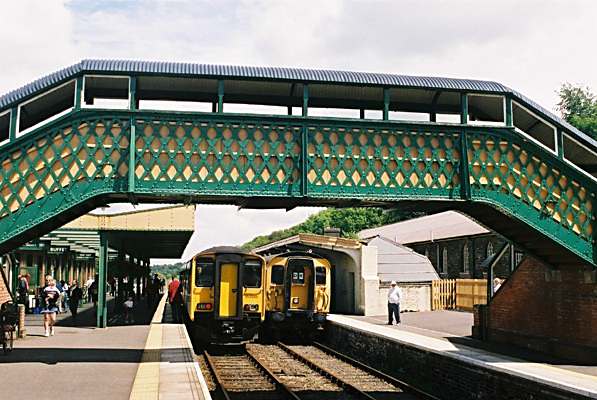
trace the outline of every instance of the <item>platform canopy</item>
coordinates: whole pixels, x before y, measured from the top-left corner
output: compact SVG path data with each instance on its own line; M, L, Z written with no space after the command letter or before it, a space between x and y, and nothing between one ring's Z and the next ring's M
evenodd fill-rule
M87 214L82 216L42 237L40 241L49 242L51 247L67 247L77 252L97 255L100 243L100 231L105 232L111 251L118 253L125 253L138 258L180 258L194 231L194 206L171 206L161 208L120 213L108 215Z

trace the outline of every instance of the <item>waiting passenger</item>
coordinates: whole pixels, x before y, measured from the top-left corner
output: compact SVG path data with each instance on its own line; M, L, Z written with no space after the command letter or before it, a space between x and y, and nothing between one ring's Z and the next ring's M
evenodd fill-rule
M44 320L45 336L47 337L54 334L54 325L56 321L56 317L58 310L58 304L60 295L60 291L56 286L56 281L49 274L46 278L46 285L42 291L42 297L44 300L45 306L41 312L44 316Z
M134 323L133 313L134 309L134 304L133 297L129 296L127 300L124 303L124 319L125 323Z
M168 286L169 302L171 307L173 322L176 323L181 323L181 315L182 299L180 282L176 276L172 276L172 280Z
M388 292L388 325L393 325L394 317L396 321L396 325L400 323L400 303L402 295L401 289L397 285L395 281L391 281L391 287Z
M73 280L70 290L69 308L75 321L78 313L78 309L79 303L82 297L83 297L83 293L82 289L78 285L77 280Z

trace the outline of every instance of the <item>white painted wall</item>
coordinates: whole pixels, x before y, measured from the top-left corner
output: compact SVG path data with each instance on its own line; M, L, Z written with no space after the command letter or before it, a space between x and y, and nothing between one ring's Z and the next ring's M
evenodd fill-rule
M398 285L402 289L403 298L401 302L401 311L431 311L431 284L402 283ZM380 287L379 282L374 290L371 290L369 298L367 296L366 312L364 315L368 316L381 315L387 315L387 295L389 288L388 284Z

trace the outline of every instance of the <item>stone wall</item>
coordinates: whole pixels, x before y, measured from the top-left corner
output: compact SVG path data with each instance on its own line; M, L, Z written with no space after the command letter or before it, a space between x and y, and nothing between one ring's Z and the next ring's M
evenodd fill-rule
M581 395L576 396L567 391L475 364L458 356L458 351L448 354L442 354L388 339L378 335L360 332L329 322L327 323L325 340L327 345L340 352L396 378L419 389L443 399L473 400L484 399L548 400L577 399L589 399Z

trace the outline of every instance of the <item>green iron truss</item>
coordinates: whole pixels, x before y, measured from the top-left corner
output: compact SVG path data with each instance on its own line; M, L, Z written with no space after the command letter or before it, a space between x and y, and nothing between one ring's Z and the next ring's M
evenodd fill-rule
M595 182L549 151L516 133L513 128L429 123L413 123L300 116L257 116L216 113L191 113L102 110L83 109L74 111L7 144L0 156L2 179L0 198L0 253L50 229L71 216L108 201L205 202L248 204L253 207L296 205L392 204L417 200L448 203L457 208L462 204L496 209L507 217L522 223L591 265L595 266L594 232Z

